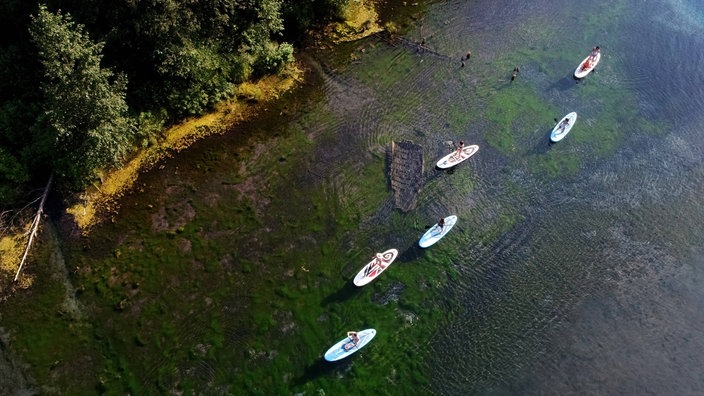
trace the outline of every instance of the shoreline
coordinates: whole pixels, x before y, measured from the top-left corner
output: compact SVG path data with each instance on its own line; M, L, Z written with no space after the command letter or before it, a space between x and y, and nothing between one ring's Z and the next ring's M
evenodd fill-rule
M253 82L245 82L236 87L232 98L219 103L210 113L197 117L187 119L162 131L161 136L157 144L138 150L121 167L105 171L99 186L95 184L74 196L72 203L67 204L65 214L71 216L73 224L81 234L87 234L93 226L106 219L112 213L117 213L120 198L134 187L139 175L149 170L163 159L170 157L187 148L195 142L210 136L234 132L238 125L256 115L264 105L278 99L284 94L304 83L305 70L300 59L296 59L278 75L270 75ZM321 39L328 41L333 45L359 40L385 30L379 23L378 1L374 0L351 2L344 13L344 21L333 22L324 27L322 37L316 38L316 42Z
M120 166L100 171L100 184L94 183L83 190L62 198L62 209L56 227L71 238L89 234L93 226L109 219L119 211L121 198L136 187L140 176L165 159L176 155L196 142L211 136L236 132L237 127L266 109L267 104L279 99L283 95L303 85L306 80L306 61L301 58L307 52L304 48L298 50L296 59L285 67L279 74L266 76L256 81L245 82L234 87L232 97L215 105L212 111L201 116L188 118L163 130L147 148L135 149ZM378 9L383 0L362 0L350 3L344 14L345 20L327 24L320 32L310 32L309 39L316 49L325 50L342 43L359 40L384 30L380 24ZM24 270L17 282L12 282L28 238L26 231L28 223L18 232L0 236L0 281L0 296L6 300L18 289L30 289L33 283L33 276ZM35 246L32 250L36 251L39 247Z
M194 143L210 136L235 132L238 125L256 115L265 104L277 99L282 95L300 85L303 81L304 70L300 67L300 62L296 61L286 67L282 75L268 76L254 82L246 82L236 87L233 97L216 105L213 111L199 117L187 119L164 130L158 143L144 149L137 150L131 159L125 162L122 167L106 172L99 187L95 185L74 196L78 202L67 206L66 214L72 216L76 227L84 234L89 232L92 227L117 210L119 206L118 201L124 194L132 189L141 174L148 171L162 160L172 156L189 147Z

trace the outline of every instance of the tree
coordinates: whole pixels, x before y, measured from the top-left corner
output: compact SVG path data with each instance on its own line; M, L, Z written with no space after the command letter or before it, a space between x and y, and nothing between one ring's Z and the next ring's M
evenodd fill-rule
M285 33L289 38L296 39L307 34L308 31L329 21L343 18L343 13L351 0L309 0L305 1L297 0L282 0L281 8L285 24Z
M228 68L224 58L208 48L187 45L179 47L175 46L161 52L163 59L158 68L159 73L169 82L166 86L164 96L170 108L176 111L178 115L192 115L199 114L215 103L228 97L232 92L232 85L228 80Z
M111 70L101 67L103 43L93 43L81 24L76 24L69 15L55 14L47 10L46 6L40 5L37 15L31 18L30 35L39 52L39 57L44 69L44 79L41 86L43 94L43 115L36 126L39 135L45 135L43 141L51 146L40 148L50 155L55 171L69 183L78 186L85 184L98 168L114 164L124 156L130 147L135 131L135 123L128 115L128 107L125 100L127 80L123 75L114 75Z
M215 103L232 94L232 84L279 71L288 62L293 60L293 46L284 43L280 45L272 41L272 37L281 34L283 23L281 16L281 0L235 0L178 2L174 0L150 0L161 12L157 14L146 9L142 15L149 19L140 24L147 26L146 34L154 49L151 54L164 90L157 90L164 105L178 116L200 114Z
M278 72L285 64L293 60L293 47L288 43L279 44L271 41L273 35L281 35L284 27L283 20L281 16L281 0L261 0L257 7L257 22L251 26L243 33L244 41L241 51L248 52L253 56L253 67L255 76L259 76Z
M11 154L0 146L0 206L14 201L18 196L20 191L20 187L29 180L29 176L25 167Z

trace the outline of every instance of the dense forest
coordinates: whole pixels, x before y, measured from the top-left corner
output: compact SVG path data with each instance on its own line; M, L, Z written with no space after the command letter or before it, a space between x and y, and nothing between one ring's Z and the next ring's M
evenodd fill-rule
M98 169L117 164L135 148L148 144L149 138L167 125L187 116L201 114L217 102L232 95L235 84L280 71L285 64L293 60L293 45L300 36L313 27L339 16L349 0L51 0L41 3L24 0L4 0L0 5L0 167L0 209L7 209L24 201L32 191L54 174L58 185L65 190L80 189L93 181Z

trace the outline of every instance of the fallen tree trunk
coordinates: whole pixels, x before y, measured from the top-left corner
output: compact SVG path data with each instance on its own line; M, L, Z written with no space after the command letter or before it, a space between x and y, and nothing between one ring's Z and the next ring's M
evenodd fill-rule
M53 179L53 175L52 173L44 190L39 207L30 228L30 236L21 261L14 279L16 283L18 279L27 257L35 236L36 235L43 211L44 204L48 195Z
M392 142L391 147L390 182L394 195L395 206L404 212L407 212L415 208L417 197L422 188L424 182L423 177L423 147L410 141Z

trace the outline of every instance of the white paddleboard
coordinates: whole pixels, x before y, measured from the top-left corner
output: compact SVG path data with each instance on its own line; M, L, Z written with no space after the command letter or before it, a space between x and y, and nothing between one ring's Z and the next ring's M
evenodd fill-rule
M469 158L473 155L478 151L479 147L478 145L470 145L464 147L461 153L457 153L456 150L442 158L437 162L437 167L441 169L445 169L450 168L464 161Z
M600 60L601 56L601 52L598 52L594 60L590 62L589 67L584 67L585 63L590 57L588 56L579 64L574 73L574 77L579 79L583 78L591 72L597 65Z
M577 112L571 112L564 117L560 119L556 125L551 132L550 139L553 142L557 142L563 139L569 132L574 125L576 121L577 117ZM560 125L565 118L569 118L569 123L565 128L560 128Z
M398 255L398 249L390 249L380 254L382 259L378 264L376 258L363 267L355 277L353 282L357 286L363 286L369 283L377 277L389 267Z
M349 337L346 337L328 349L324 356L325 360L332 362L342 359L356 352L370 342L375 337L376 333L376 329L367 329L357 332L359 341L356 346Z
M437 223L432 227L420 238L419 243L419 247L426 248L434 244L444 237L453 227L457 220L457 215L452 215L444 218L444 227L441 228Z

